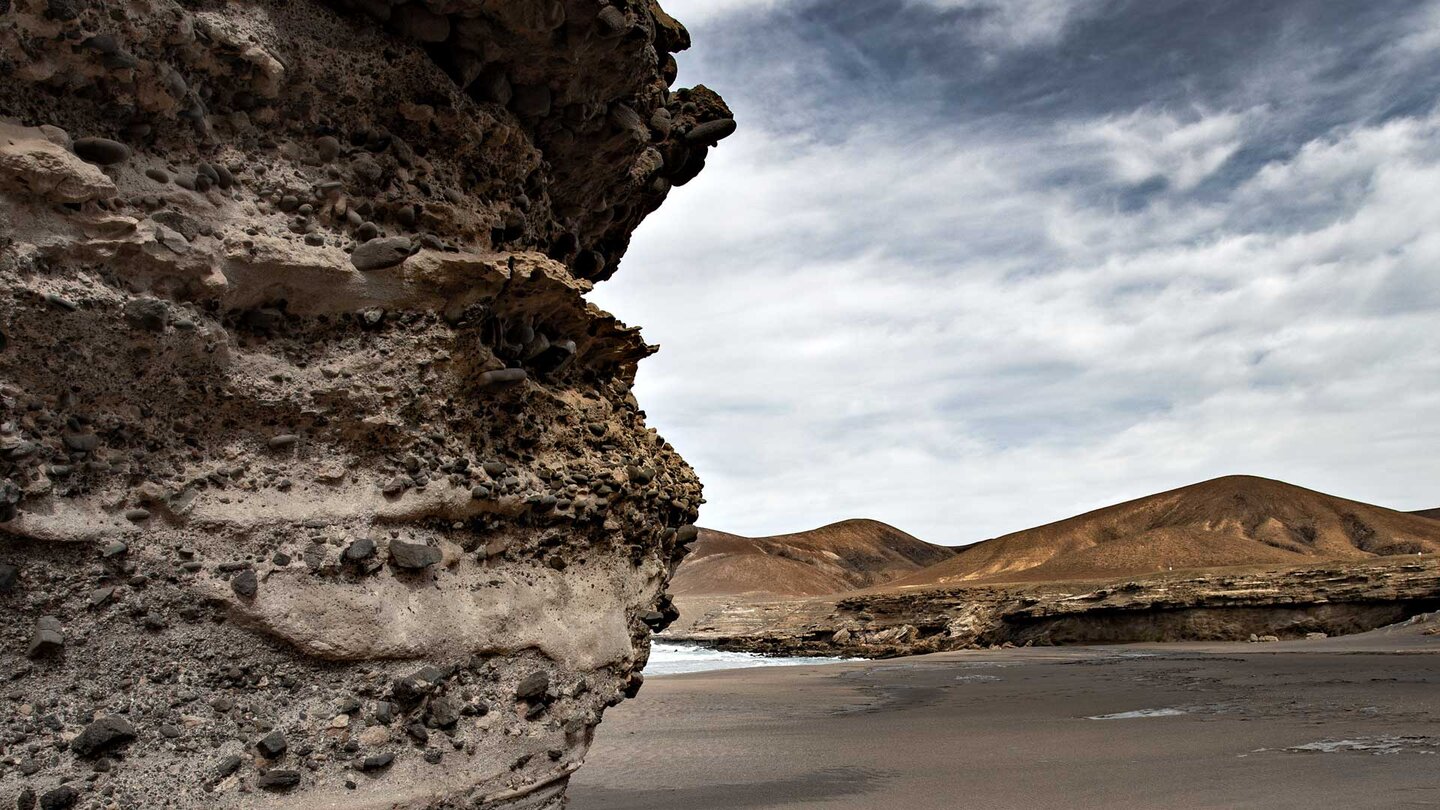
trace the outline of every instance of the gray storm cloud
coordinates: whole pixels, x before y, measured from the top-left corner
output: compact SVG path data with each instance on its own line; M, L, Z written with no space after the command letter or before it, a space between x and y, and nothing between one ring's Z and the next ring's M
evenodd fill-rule
M748 534L796 530L856 515L886 520L932 542L965 543L1216 475L1249 472L1403 509L1439 505L1440 316L1440 118L1435 111L1440 5L1420 2L1322 3L878 2L669 2L671 12L705 34L682 62L682 81L723 89L743 127L713 155L710 168L640 229L622 273L592 296L665 347L641 372L640 388L652 419L707 481L706 526Z

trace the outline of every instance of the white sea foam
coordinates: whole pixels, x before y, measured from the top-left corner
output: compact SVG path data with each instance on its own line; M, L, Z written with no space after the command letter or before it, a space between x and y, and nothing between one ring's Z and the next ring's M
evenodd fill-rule
M1175 708L1161 708L1159 709L1144 709L1089 717L1086 719L1099 720L1113 720L1146 718L1179 716L1188 713L1183 710Z
M854 659L810 657L775 657L737 652L726 652L693 645L682 645L653 642L651 656L644 672L647 676L677 674L717 670L758 667L825 664Z

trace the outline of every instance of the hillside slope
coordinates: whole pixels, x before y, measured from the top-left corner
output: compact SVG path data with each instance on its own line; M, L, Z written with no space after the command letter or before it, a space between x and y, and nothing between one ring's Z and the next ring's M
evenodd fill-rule
M879 585L923 569L954 555L953 549L929 544L886 524L870 520L847 520L809 531L769 537L750 538L702 528L692 551L676 571L670 590L678 597L759 594L778 596L813 596Z
M1419 510L1409 513L1432 519L1440 520L1440 508L1432 508L1434 509Z
M1440 521L1335 497L1277 481L1249 476L1229 476L1134 500L1033 529L1021 531L963 548L952 558L888 584L897 587L989 582L1057 581L1222 566L1364 559L1389 555L1440 552Z

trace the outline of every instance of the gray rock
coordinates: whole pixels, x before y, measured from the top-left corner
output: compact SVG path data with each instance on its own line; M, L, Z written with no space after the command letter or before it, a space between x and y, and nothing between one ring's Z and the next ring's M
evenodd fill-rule
M90 757L107 751L134 740L138 736L135 729L125 718L110 716L96 720L85 727L82 731L70 744L71 751L82 757Z
M215 773L218 778L225 778L236 772L240 768L243 763L243 758L238 755L232 754L223 758L215 767Z
M373 271L396 266L402 263L409 257L413 245L408 237L391 237L380 239L372 239L357 247L351 255L352 264L360 271Z
M428 716L429 723L434 727L443 729L455 726L460 718L460 710L450 698L440 697L432 700L429 705Z
M343 553L343 559L350 562L360 562L374 557L377 549L374 541L369 538L362 538L350 544Z
M544 696L548 690L550 683L548 674L542 671L532 673L520 681L516 689L516 697L522 700L532 700Z
M164 332L170 320L170 312L168 307L164 302L151 298L138 298L130 301L125 304L122 311L127 322L134 328L157 333Z
M525 369L517 368L509 368L482 373L477 379L477 386L482 389L507 387L519 384L528 379L528 373Z
M390 557L396 567L408 570L421 570L438 564L443 558L439 549L423 544L395 540L390 543Z
M19 581L19 570L17 566L9 564L0 564L0 592L7 592L17 588Z
M58 618L51 616L43 616L37 619L33 635L27 653L31 658L48 657L57 655L64 651L65 641L62 625Z
M256 749L267 758L274 759L284 754L288 748L288 742L284 734L279 730L273 730L256 743Z
M298 771L285 769L272 769L261 775L257 781L259 787L269 790L287 790L298 785L301 780L301 775Z
M394 754L389 752L367 756L359 762L359 769L368 772L384 769L392 764L395 758Z
M73 146L74 153L82 159L90 163L104 166L121 163L131 158L131 151L129 147L111 139L96 137L88 137L75 140Z
M75 806L80 796L79 791L71 785L61 785L41 795L39 801L39 807L43 810L66 810Z
M242 598L249 599L255 597L258 591L258 578L256 573L252 568L242 571L232 578L231 585L233 592Z

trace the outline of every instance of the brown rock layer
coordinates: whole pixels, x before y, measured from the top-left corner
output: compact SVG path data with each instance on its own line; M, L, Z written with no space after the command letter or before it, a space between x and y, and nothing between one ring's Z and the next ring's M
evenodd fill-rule
M728 602L712 605L699 615L686 615L666 634L675 640L697 642L724 649L767 653L844 655L875 658L1001 645L1044 645L1304 637L1311 633L1341 634L1365 631L1440 608L1440 557L1427 557L1283 568L1261 566L1089 582L976 585L911 590L887 588L853 594L803 600Z
M146 807L557 807L605 707L638 690L651 630L674 618L664 587L702 498L693 472L645 422L629 390L638 361L653 351L636 332L584 300L591 283L613 273L635 226L703 166L706 150L734 128L724 102L704 88L673 91L674 57L689 35L652 2L485 0L382 2L0 0L0 255L0 678L0 805Z

